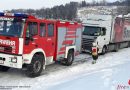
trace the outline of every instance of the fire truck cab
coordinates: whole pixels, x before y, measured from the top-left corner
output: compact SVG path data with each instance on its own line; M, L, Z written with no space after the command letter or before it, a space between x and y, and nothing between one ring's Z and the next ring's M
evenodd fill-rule
M80 53L81 49L81 43L82 29L82 25L75 22L74 23L55 20L38 19L33 16L32 16L24 14L15 13L17 14L7 13L2 13L1 11L0 16L0 71L7 71L10 67L22 69L24 67L26 67L26 72L27 76L32 77L34 77L39 76L43 69L45 69L45 66L53 63L56 61L61 61L61 63L68 66L72 64L75 55Z

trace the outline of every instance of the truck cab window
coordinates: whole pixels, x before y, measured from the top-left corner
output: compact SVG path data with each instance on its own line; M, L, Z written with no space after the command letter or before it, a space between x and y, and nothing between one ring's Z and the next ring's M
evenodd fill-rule
M20 37L21 37L21 36L23 29L24 21L22 19L18 19L16 18L12 20L0 20L0 34L7 36Z
M38 34L38 24L35 22L29 22L27 28L26 33L26 37L28 37L33 36Z
M54 36L54 24L48 24L48 35L49 37Z
M99 36L100 34L101 28L100 27L96 27L86 26L84 28L83 35L94 36Z
M102 28L101 31L101 36L107 35L106 34L106 28Z
M40 23L40 36L43 37L46 35L46 24L44 23Z

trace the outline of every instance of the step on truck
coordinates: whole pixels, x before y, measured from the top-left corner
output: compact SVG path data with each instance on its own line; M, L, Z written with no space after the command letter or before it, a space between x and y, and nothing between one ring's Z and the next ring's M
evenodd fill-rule
M129 47L130 45L130 16L126 15L113 16L111 15L88 15L86 20L85 18L83 21L84 30L83 28L82 48L82 51L89 52L91 53L93 51L92 48L93 47L97 47L99 55L100 54L104 54L108 51L118 51L118 49L126 47Z
M17 68L19 69L26 68L26 72L27 76L32 77L34 77L39 76L43 69L45 69L45 66L53 63L57 61L59 61L63 64L68 66L72 64L74 59L74 56L79 54L81 50L82 29L82 25L76 22L63 21L55 20L39 19L33 16L24 14L16 13L2 13L1 11L0 16L0 71L6 71L10 68Z

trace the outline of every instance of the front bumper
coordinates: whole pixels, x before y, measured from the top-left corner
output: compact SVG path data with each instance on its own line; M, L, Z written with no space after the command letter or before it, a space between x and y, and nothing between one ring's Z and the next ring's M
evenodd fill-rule
M88 52L91 53L92 51L92 46L82 46L82 51Z
M0 52L0 65L10 67L17 68L21 69L23 64L23 59L22 55L20 56L16 55L2 54Z

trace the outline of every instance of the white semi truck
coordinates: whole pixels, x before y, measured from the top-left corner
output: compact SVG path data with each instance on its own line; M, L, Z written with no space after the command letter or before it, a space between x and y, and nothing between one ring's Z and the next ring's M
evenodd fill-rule
M82 45L82 50L85 51L90 52L92 51L92 47L95 46L96 46L98 50L98 54L99 53L105 54L108 51L118 51L118 49L126 47L129 47L130 45L130 17L127 15L114 16L110 15L88 15L87 19L83 21L84 28L83 32Z

